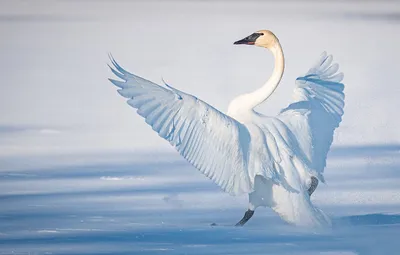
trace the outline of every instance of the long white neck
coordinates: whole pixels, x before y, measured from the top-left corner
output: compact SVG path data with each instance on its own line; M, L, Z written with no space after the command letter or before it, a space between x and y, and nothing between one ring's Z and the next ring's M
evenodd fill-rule
M240 121L243 116L242 113L247 113L257 106L263 102L274 92L278 85L283 75L284 69L284 57L282 49L278 41L277 41L274 46L269 48L273 55L275 60L275 64L273 72L271 76L265 84L260 88L250 93L245 94L238 97L231 101L230 105L229 105L227 114L232 117Z
M250 104L246 106L252 109L262 103L267 99L268 99L278 86L281 79L283 75L284 69L284 57L281 45L277 42L270 50L274 56L275 62L274 69L272 74L265 84L260 88L246 95L246 100Z

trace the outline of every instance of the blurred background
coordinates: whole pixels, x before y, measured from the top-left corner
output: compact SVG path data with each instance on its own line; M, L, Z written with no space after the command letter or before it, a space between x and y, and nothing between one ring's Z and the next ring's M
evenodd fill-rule
M196 254L361 254L399 254L398 235L400 227L400 171L399 65L400 53L400 1L311 1L202 1L58 0L0 0L0 254L157 254L161 253ZM231 99L237 95L257 89L269 78L273 68L273 56L263 48L232 45L236 41L260 29L270 29L280 39L286 59L285 75L277 90L258 110L264 114L274 116L291 102L296 78L306 73L324 50L333 55L345 77L346 106L342 123L336 131L326 170L327 185L319 185L312 201L328 213L338 227L322 233L302 231L288 226L270 210L259 209L243 230L229 227L239 220L247 206L247 196L232 197L224 193L181 158L167 142L158 137L125 101L107 79L113 76L107 65L109 52L127 70L160 84L162 78L176 88L192 94L225 112ZM220 228L208 227L213 222L224 225Z
M256 47L234 46L233 42L260 29L271 29L280 39L286 58L286 70L282 83L276 92L259 110L268 115L274 115L290 103L296 77L304 74L325 50L334 56L345 75L346 108L342 125L336 132L334 145L375 144L400 143L398 110L400 90L398 85L400 29L400 5L398 1L146 1L41 0L37 1L2 0L0 11L1 54L0 137L1 155L86 153L94 151L128 151L133 152L153 150L172 151L168 143L160 139L124 101L106 78L113 77L107 66L109 52L126 69L161 85L161 77L180 90L193 94L221 110L226 111L229 101L237 95L253 90L262 85L272 72L273 62L271 53Z

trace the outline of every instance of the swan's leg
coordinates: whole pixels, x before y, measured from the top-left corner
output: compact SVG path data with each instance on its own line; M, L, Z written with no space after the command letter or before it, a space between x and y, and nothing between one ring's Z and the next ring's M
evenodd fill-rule
M254 212L254 210L252 210L248 209L245 213L243 217L235 226L242 226L253 216Z
M311 179L311 184L309 189L308 190L308 194L311 196L312 193L314 192L318 185L318 179L316 177L312 176Z

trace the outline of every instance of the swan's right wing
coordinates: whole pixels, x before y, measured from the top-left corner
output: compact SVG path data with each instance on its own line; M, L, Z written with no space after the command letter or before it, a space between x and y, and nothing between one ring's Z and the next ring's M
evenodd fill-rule
M320 180L324 181L323 172L326 162L327 155L333 140L333 135L334 131L339 125L342 119L344 104L344 86L341 82L343 78L343 74L338 72L339 67L337 63L332 64L333 57L324 52L315 65L309 70L305 76L297 78L294 93L294 102L281 112L278 116L289 128L293 132L297 139L298 145L304 153L304 157L308 159L313 172Z
M193 96L173 88L167 85L167 89L126 71L117 64L114 59L111 59L114 67L110 70L123 81L109 79L113 84L120 88L118 92L124 97L129 99L127 104L137 109L137 113L145 118L146 123L163 138L170 142L184 158L228 193L233 194L247 193L252 190L246 166L247 162L248 145L250 140L248 130L241 124L202 101Z

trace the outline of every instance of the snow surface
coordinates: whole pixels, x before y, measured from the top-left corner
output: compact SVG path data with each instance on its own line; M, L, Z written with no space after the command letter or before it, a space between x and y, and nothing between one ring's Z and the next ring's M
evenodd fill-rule
M400 36L400 5L394 1L350 1L328 2L310 1L294 2L252 1L248 2L204 1L189 2L181 1L6 1L1 1L0 20L1 88L0 103L0 254L330 254L398 254L400 227L400 140L398 111L400 90L397 82ZM247 208L247 196L232 197L224 193L177 155L169 145L155 134L117 94L107 79L111 74L106 66L108 51L129 70L157 82L163 78L177 88L193 94L222 110L227 108L229 100L241 93L255 89L264 82L272 70L272 56L261 49L232 46L233 42L259 29L273 30L280 39L287 59L285 75L281 85L260 111L272 115L289 104L296 77L306 72L323 50L331 52L345 74L346 107L342 124L336 133L326 172L327 185L320 185L313 196L313 202L333 218L333 229L319 231L296 228L286 224L269 209L259 208L244 228L233 227Z

